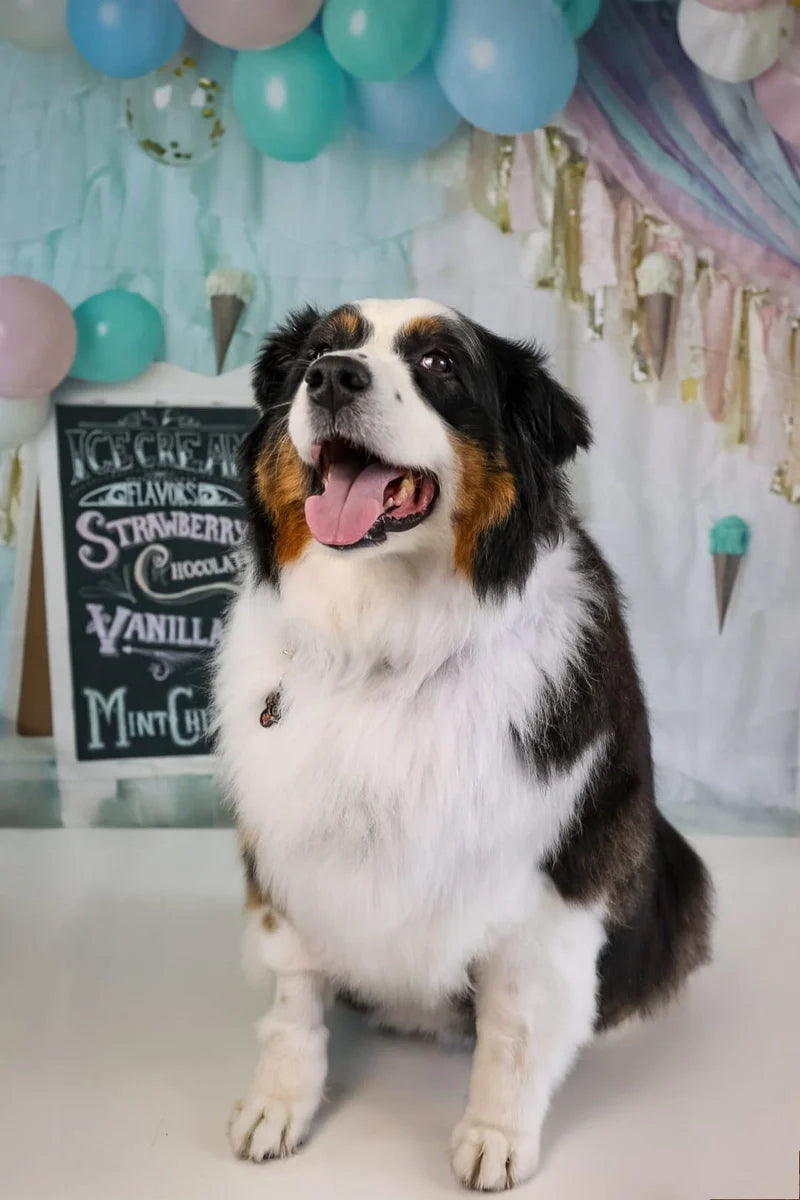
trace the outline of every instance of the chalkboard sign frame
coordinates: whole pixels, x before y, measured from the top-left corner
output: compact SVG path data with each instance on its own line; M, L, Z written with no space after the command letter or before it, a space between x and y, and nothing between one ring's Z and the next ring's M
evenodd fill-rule
M37 453L44 559L48 648L53 714L53 737L64 824L82 824L98 802L115 791L116 780L172 775L209 775L215 770L212 756L188 754L80 760L77 752L64 539L65 535L56 423L54 414L37 441ZM205 408L247 408L253 406L248 367L242 367L218 377L203 376L169 364L156 364L135 379L125 384L104 385L68 380L54 395L54 406L97 407L135 406L158 409Z

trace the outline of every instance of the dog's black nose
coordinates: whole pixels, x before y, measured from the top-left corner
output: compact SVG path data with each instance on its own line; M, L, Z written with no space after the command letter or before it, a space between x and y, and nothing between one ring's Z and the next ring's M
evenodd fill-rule
M309 398L314 403L329 410L334 416L339 409L347 406L368 389L372 381L371 373L364 363L349 355L337 354L327 354L312 363L305 375Z

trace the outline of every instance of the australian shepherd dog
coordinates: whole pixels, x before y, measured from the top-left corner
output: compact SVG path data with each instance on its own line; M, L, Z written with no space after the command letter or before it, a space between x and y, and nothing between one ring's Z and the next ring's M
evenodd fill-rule
M324 314L308 307L268 338L253 373L259 421L244 443L242 462L251 536L251 562L231 610L215 670L218 754L238 829L246 877L244 964L274 977L274 1003L258 1025L260 1056L251 1088L232 1115L228 1136L237 1155L258 1161L293 1153L308 1136L326 1084L326 1005L336 996L370 1012L381 1027L468 1042L473 1048L468 1103L451 1139L452 1167L461 1184L479 1190L507 1189L535 1172L548 1103L583 1045L596 1033L666 1001L709 953L710 886L702 861L656 808L647 715L614 575L571 509L564 465L591 442L586 412L549 374L536 347L503 339L440 304L418 300L357 302Z

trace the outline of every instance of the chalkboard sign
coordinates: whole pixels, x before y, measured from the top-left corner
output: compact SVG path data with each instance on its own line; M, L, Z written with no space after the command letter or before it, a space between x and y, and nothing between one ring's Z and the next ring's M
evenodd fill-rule
M237 455L242 437L252 422L252 410L90 407L58 407L57 428L77 759L196 754L208 750L207 670L222 629L222 616L244 558L245 521L238 479Z
M236 383L238 401L189 402L200 378L162 365L152 397L144 386L102 390L95 385L70 385L57 407L40 459L48 630L57 752L71 779L103 765L120 776L137 773L136 760L150 760L147 773L157 772L154 762L173 760L171 774L187 764L193 773L202 769L196 759L209 753L208 683L212 658L222 630L222 619L244 560L245 522L238 468L240 442L256 420L256 410L247 404L247 376ZM67 666L69 730L58 700L66 700L62 664ZM173 403L163 382L177 380Z

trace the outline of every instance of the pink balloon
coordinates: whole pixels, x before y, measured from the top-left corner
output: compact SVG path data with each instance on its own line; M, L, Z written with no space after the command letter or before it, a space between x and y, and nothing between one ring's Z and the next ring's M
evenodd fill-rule
M756 101L775 132L796 150L800 150L800 49L796 41L786 49L777 62L754 81L753 88Z
M321 8L322 0L176 0L191 26L213 42L240 50L274 47L294 38L312 22Z
M27 276L0 276L0 397L7 399L25 399L45 396L67 376L76 352L77 336L75 322L69 306L52 288Z

